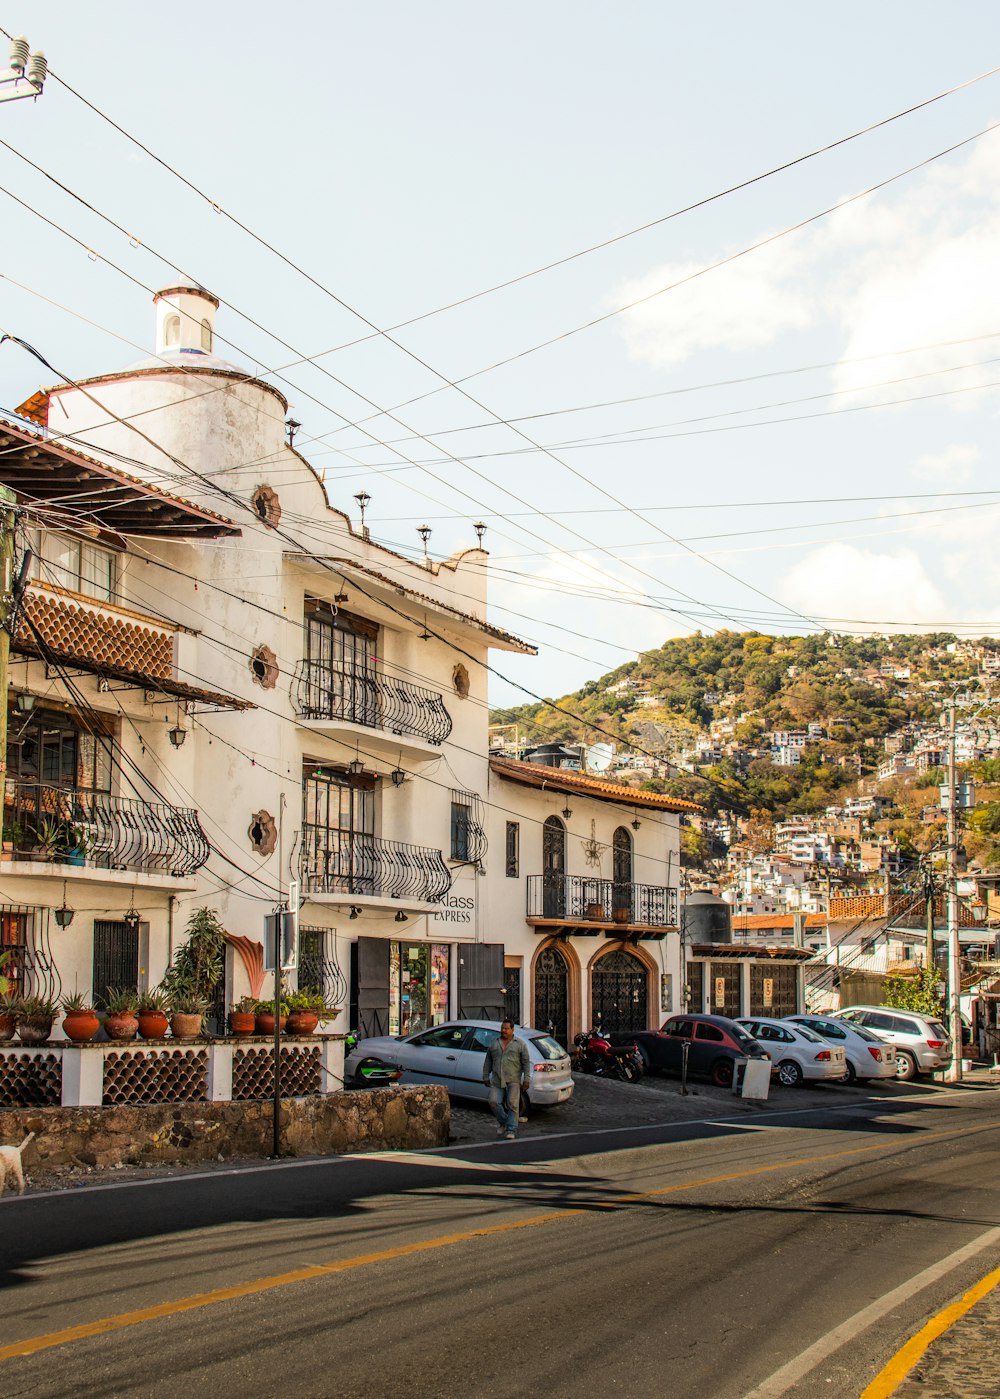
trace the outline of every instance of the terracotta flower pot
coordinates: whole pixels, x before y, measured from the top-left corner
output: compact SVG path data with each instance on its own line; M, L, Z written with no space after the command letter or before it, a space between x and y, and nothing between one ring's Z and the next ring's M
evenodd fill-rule
M256 1015L252 1012L231 1011L228 1017L231 1033L235 1036L245 1036L252 1035L255 1031Z
M170 1028L172 1036L176 1039L194 1039L201 1033L203 1017L201 1014L194 1014L175 1012L170 1017Z
M0 1042L6 1042L12 1039L15 1031L15 1020L13 1015L3 1013L0 1017Z
M31 1019L29 1020L17 1020L17 1032L22 1044L41 1044L47 1042L51 1034L52 1024L51 1020Z
M273 1036L275 1025L273 1012L258 1012L255 1017L255 1030L257 1034ZM288 1016L283 1014L280 1018L280 1031L285 1031Z
M309 1035L315 1032L319 1017L314 1011L299 1009L290 1012L287 1018L288 1032L293 1035Z
M604 916L605 912L603 904L596 902L586 904L586 916L589 921L604 921Z
M155 1010L148 1010L138 1012L138 1033L145 1040L164 1038L167 1034L169 1022L166 1012Z
M76 1010L65 1012L62 1024L62 1028L68 1039L75 1043L86 1043L93 1039L100 1027L100 1020L97 1014L92 1010Z
M108 1038L116 1042L128 1042L135 1039L138 1031L138 1020L135 1015L123 1013L119 1014L110 1013L105 1017L104 1026Z
M612 909L612 921L616 924L623 925L629 923L630 919L630 909L627 907L616 907Z

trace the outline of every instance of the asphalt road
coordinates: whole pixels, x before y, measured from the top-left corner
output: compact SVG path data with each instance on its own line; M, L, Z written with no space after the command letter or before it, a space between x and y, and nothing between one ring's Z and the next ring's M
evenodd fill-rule
M1000 1131L1000 1092L965 1088L926 1096L743 1118L454 1148L428 1155L339 1158L126 1184L0 1201L0 1396L185 1396L474 1396L684 1395L686 1399L741 1399L745 1395L855 1396L927 1317L1000 1261L1000 1212L995 1183ZM910 1295L906 1284L929 1269L925 1283ZM937 1266L964 1248L959 1265Z

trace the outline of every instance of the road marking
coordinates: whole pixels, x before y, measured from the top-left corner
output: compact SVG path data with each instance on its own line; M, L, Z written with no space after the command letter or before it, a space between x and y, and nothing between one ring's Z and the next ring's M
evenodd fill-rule
M887 1149L885 1141L811 1156L799 1157L670 1185L507 1222L477 1228L318 1265L314 1265L166 1302L32 1337L0 1347L0 1361L28 1356L72 1342L100 1336L133 1326L374 1264L404 1258L497 1234L536 1227L679 1192L745 1179L780 1170ZM969 1136L997 1129L992 1127L944 1130L919 1134L919 1139L893 1143L898 1147L922 1146L930 1140L960 1136Z
M945 1308L934 1317L896 1353L875 1379L863 1392L861 1399L888 1399L912 1370L933 1342L943 1334L1000 1283L1000 1267L989 1273L964 1294L962 1298ZM1000 1236L1000 1229L992 1232Z
M1000 1244L1000 1227L990 1230L898 1286L827 1333L811 1346L776 1371L758 1387L746 1395L744 1399L776 1399L791 1390L822 1362L894 1309L962 1264L994 1244ZM875 1387L908 1350L905 1346L862 1395L862 1399L882 1399L891 1394L934 1338L930 1336L889 1388ZM994 1278L993 1287L1000 1281L1000 1268L988 1276ZM911 1346L924 1335L925 1328L906 1345ZM956 1314L946 1325L959 1318Z

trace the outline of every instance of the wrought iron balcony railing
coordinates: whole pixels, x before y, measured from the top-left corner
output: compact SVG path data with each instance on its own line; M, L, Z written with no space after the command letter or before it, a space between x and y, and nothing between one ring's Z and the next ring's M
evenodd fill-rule
M369 895L393 899L407 898L434 903L440 902L451 888L451 875L440 850L433 849L356 833L352 835L322 826L306 824L303 829L303 847L300 873L304 891L316 893Z
M527 885L527 917L563 919L569 921L671 928L678 926L678 892L676 887L650 885L558 873L528 876Z
M294 690L294 702L300 717L315 720L342 720L400 735L411 735L435 744L441 744L452 732L453 722L440 693L366 668L348 667L338 671L326 663L304 660L297 669Z
M211 850L196 811L86 790L66 788L51 784L8 777L5 786L3 840L12 842L15 855L99 868L188 876L205 865Z

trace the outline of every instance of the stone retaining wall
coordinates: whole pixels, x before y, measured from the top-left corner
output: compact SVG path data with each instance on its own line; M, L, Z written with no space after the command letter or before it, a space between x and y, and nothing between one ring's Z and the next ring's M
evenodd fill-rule
M272 1103L256 1101L135 1106L22 1108L0 1111L0 1144L18 1144L30 1131L36 1134L23 1155L25 1170L57 1171L74 1167L100 1168L197 1162L242 1157L268 1157L272 1147ZM411 1149L446 1145L449 1136L450 1106L446 1089L438 1085L337 1093L321 1097L281 1100L281 1152L291 1156L320 1156L371 1150Z

